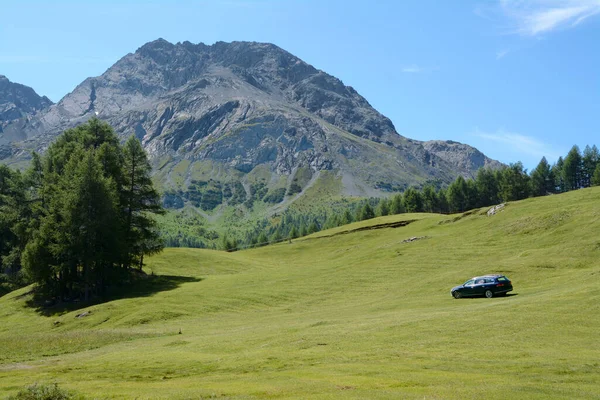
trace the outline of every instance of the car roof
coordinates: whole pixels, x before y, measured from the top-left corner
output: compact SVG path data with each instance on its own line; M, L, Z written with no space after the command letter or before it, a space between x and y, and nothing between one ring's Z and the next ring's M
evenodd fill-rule
M470 279L487 278L495 278L504 276L505 275L497 274L487 274L489 275L476 276Z

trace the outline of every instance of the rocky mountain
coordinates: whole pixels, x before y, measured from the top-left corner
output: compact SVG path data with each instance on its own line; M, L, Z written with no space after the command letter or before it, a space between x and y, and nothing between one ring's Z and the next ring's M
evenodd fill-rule
M48 108L53 104L46 96L40 97L32 88L16 83L11 82L6 76L0 74L0 144L18 141L24 139L25 132L21 129L11 129L16 135L9 135L4 132L8 125L15 123L20 120L30 118L40 111Z
M292 202L313 188L326 185L339 195L371 196L429 182L448 183L458 175L473 176L478 167L498 165L470 146L452 142L420 142L398 135L391 121L376 110L351 87L272 44L248 42L216 43L211 46L186 42L174 44L160 39L144 45L134 53L126 55L99 77L88 78L56 104L31 117L22 118L6 127L4 134L14 142L4 146L4 158L18 159L26 156L29 149L41 151L62 131L96 116L109 122L123 138L134 133L142 142L154 162L156 181L170 194L169 203L179 207L185 200L209 212L222 204L251 204L256 200L274 204Z
M482 167L496 169L501 168L503 164L487 157L481 152L472 146L449 140L444 141L440 140L433 140L422 143L425 149L448 162L455 167L462 176L472 176L473 172Z

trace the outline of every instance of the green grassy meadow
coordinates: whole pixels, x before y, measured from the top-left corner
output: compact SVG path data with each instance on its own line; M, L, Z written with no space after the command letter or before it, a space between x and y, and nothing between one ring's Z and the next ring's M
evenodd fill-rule
M233 253L205 250L169 249L149 260L146 272L154 275L127 297L75 310L54 313L27 307L29 287L0 297L0 398L13 394L29 383L55 383L93 399L193 399L202 398L247 399L263 398L280 399L579 399L600 398L600 188L593 188L511 203L498 215L487 217L484 209L463 215L404 214L355 223L287 243ZM505 273L516 287L511 297L453 300L448 290L473 276L488 273ZM416 220L405 227L347 232L357 228L402 220ZM402 240L416 236L425 238L405 244ZM89 316L75 318L87 310Z

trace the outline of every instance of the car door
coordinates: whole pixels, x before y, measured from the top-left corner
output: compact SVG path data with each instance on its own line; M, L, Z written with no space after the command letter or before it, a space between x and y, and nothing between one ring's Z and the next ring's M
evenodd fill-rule
M463 284L463 288L461 291L462 295L465 297L473 296L474 295L473 291L475 283L475 280L471 279L472 280L469 280Z
M472 289L472 293L474 296L483 295L487 289L487 285L484 278L478 278L477 280L476 278Z

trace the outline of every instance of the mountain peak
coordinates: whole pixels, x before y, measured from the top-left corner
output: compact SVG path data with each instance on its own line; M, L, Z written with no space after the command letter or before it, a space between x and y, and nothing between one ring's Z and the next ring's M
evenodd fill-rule
M20 84L12 82L4 75L0 75L0 132L2 127L7 125L10 121L18 119L22 117L35 114L39 111L47 108L54 103L45 96L40 96L30 87Z
M149 49L170 49L174 47L175 45L168 41L162 38L157 39L149 42L140 47L138 50Z
M284 195L293 196L307 189L323 171L329 171L339 180L340 194L371 196L432 180L450 183L458 173L471 177L480 154L475 154L458 167L455 153L470 149L432 146L430 151L420 142L406 139L397 133L391 121L372 107L366 99L339 79L316 68L274 44L242 41L193 44L187 41L174 44L160 38L140 47L135 53L126 55L99 77L89 78L40 116L13 129L13 137L25 138L30 147L41 151L62 131L95 116L107 121L123 137L134 134L139 138L155 164L163 187L186 190L209 180L216 182L214 190L224 196L234 188L242 204L247 200L245 187L252 191L263 184L261 191L272 191L269 201L281 202ZM21 152L24 146L14 146L14 153Z

